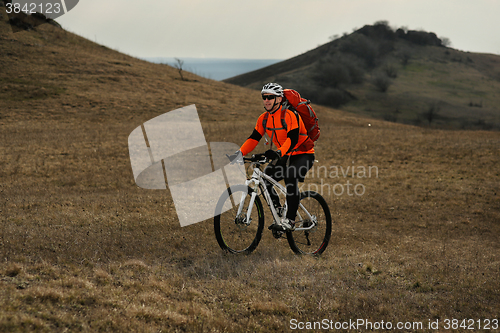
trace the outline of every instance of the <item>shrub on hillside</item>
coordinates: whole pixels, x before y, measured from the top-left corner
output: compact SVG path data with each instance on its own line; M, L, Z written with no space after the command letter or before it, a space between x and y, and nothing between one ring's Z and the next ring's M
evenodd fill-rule
M350 53L358 57L363 60L367 66L371 68L375 66L378 53L378 45L372 40L368 37L362 34L358 33L354 33L348 38L344 40L340 47L341 51L346 53Z
M379 44L378 49L378 53L379 57L383 56L390 53L395 50L395 45L393 41L383 41Z
M356 31L368 37L378 39L393 40L396 38L396 34L393 30L389 25L388 21L379 21L374 23L371 27L370 25L366 25L362 28Z
M384 73L379 72L375 74L372 80L372 82L378 91L383 92L387 92L387 91L389 87L392 83L388 76Z
M297 89L303 97L309 99L313 103L328 106L334 107L338 107L342 105L347 103L353 99L353 96L346 91L338 88L326 87L322 87L315 85L309 86L298 86Z
M383 70L387 76L387 77L392 78L397 78L398 74L398 71L395 65L391 64L386 64L383 68Z
M315 83L320 86L325 87L340 88L349 84L359 84L363 82L365 73L360 63L355 59L340 55L326 57L317 62L312 71L311 76Z
M406 39L416 44L423 45L441 46L443 42L439 39L435 33L422 31L408 31L406 35Z
M438 38L436 34L432 32L418 31L411 30L406 32L402 29L398 29L396 32L396 36L403 39L415 44L425 46L425 45L436 46L443 46L442 39Z
M329 58L327 59L323 59L318 62L314 69L313 76L314 81L319 85L323 87L330 87L337 88L344 84L348 84L351 82L351 78L348 69L340 62L334 60L334 59Z
M407 66L410 61L412 57L412 54L410 49L406 48L404 48L397 53L398 58L400 59L403 66Z
M349 95L344 91L340 89L330 88L326 88L321 91L318 97L318 103L324 105L335 107L338 107L349 102L351 99Z
M354 58L342 57L341 62L344 66L348 69L350 78L350 83L355 84L360 84L364 82L365 75L365 71L362 65L359 60Z

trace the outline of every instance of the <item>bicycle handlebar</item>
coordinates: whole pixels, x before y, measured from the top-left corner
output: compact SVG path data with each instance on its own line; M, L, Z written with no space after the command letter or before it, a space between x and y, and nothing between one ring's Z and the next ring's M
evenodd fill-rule
M265 154L261 153L259 154L255 154L250 158L245 158L244 156L243 160L248 162L255 163L259 165L261 165L269 162L269 165L275 166L277 164L278 160L278 159L273 160L266 157Z
M268 159L264 156L266 155L262 153L260 154L253 154L252 157L249 158L243 157L243 160L249 162L257 162L264 163L268 162Z
M269 162L274 164L278 161L276 160L271 160L266 157L264 153L260 153L256 154L253 154L250 158L244 157L243 156L243 161L246 162L261 164L264 164ZM236 159L232 161L231 164L237 162ZM226 154L226 156L230 159L231 156L230 156Z

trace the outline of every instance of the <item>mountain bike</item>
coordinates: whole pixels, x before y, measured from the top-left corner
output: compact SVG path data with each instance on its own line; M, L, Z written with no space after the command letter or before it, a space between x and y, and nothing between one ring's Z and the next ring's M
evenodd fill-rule
M230 253L244 253L248 254L255 250L261 239L264 226L264 214L263 205L260 197L263 197L269 208L275 223L279 223L282 217L286 216L287 209L286 198L286 188L262 171L263 165L270 162L263 154L256 154L249 158L243 158L243 162L249 162L254 171L244 184L231 186L221 195L216 206L214 221L214 230L218 244L224 250ZM319 193L312 191L300 192L300 201L295 222L295 229L291 231L284 231L272 230L273 236L278 239L286 235L290 248L297 254L304 254L319 255L325 251L330 239L332 228L332 222L329 208L325 200ZM274 204L265 185L264 180L271 183L280 199L279 206Z

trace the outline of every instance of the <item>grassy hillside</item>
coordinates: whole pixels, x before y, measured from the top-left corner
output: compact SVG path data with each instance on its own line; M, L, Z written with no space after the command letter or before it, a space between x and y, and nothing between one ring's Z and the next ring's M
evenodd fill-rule
M308 98L320 104L334 106L356 114L409 124L460 129L500 129L500 73L500 56L495 55L464 52L443 46L441 40L432 33L414 31L392 30L385 22L367 26L296 57L256 71L225 80L226 82L255 89L259 89L265 82L274 81L299 90Z
M372 321L409 322L416 332L420 321L425 329L430 321L440 320L441 331L447 319L498 319L500 300L498 277L500 270L500 173L500 136L499 132L434 130L369 119L317 105L323 135L318 143L316 171L306 179L306 186L318 186L330 206L335 223L331 243L320 259L293 255L285 240L276 241L266 229L258 249L250 256L231 256L220 252L210 220L181 229L169 191L142 190L134 184L127 147L128 134L143 122L181 106L196 104L208 142L227 141L239 144L250 134L256 118L262 111L259 92L186 74L187 81L182 81L175 69L134 59L45 23L32 30L13 34L3 15L0 25L0 319L0 332L80 332L110 331L173 332L262 332L289 331L290 320L342 322L364 318ZM378 171L369 177L335 174L335 167L376 166ZM337 195L332 190L335 185L346 187L348 183L365 186L364 195ZM271 223L266 209L266 226Z

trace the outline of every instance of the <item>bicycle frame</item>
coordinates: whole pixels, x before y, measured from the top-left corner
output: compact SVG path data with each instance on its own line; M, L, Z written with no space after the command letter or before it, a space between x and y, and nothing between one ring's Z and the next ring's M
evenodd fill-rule
M251 197L247 214L245 224L249 225L251 221L250 217L252 212L253 204L258 193L257 189L259 189L263 195L267 204L270 209L273 216L274 220L279 222L280 218L272 201L269 193L264 183L264 179L269 182L278 189L281 193L286 195L286 188L271 177L262 172L259 167L254 167L252 176L244 184L255 190L250 193ZM312 230L317 224L317 220L316 216L310 214L304 206L299 202L299 206L307 216L306 217L313 223L308 227L296 227L294 230L298 231L303 230ZM237 215L239 217L243 209L243 204L248 194L243 194L240 200ZM299 211L297 211L298 221L302 221L304 220ZM287 205L285 202L285 210L282 214L286 214ZM253 162L252 164L260 165L259 163Z

